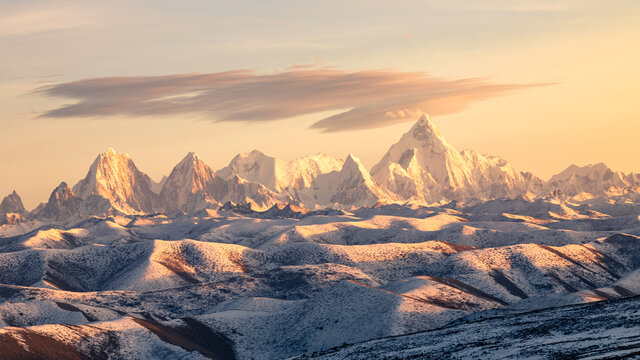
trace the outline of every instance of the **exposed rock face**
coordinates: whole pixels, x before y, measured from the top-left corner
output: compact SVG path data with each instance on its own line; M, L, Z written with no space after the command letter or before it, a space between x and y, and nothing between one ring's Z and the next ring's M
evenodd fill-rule
M20 197L15 190L11 194L7 195L0 203L0 213L7 213L26 214L27 212L24 206Z
M211 195L206 192L215 177L213 170L207 165L194 153L188 153L174 168L166 180L160 193L161 203L166 211L181 210L186 212L195 211L205 208L210 204L215 204L216 200Z
M90 196L87 200L83 200L70 189L66 182L62 182L53 191L49 197L49 200L43 209L36 214L40 218L58 221L78 220L93 215L105 215L111 208L109 201L103 198L95 196Z
M261 208L269 207L278 202L277 195L261 184L241 179L236 175L228 179L224 179L215 175L214 171L207 165L194 153L189 153L173 170L165 182L160 194L161 204L166 211L181 210L187 212L196 211L230 201L237 203L252 203Z
M0 225L11 225L23 222L25 221L28 214L24 206L20 197L15 190L11 194L7 195L0 203Z
M82 199L86 200L92 196L99 196L108 200L114 209L126 214L149 213L157 210L157 196L152 189L153 181L136 167L128 154L120 154L111 149L99 155L91 166L87 175L73 187L73 192Z

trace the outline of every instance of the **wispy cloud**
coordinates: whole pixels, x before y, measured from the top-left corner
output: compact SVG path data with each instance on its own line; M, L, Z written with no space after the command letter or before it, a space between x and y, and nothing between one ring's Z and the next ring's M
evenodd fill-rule
M329 68L316 69L296 69L270 74L259 74L245 70L203 74L184 74L160 76L98 78L58 84L39 88L36 93L53 97L74 99L77 103L50 110L40 116L45 118L98 117L117 115L132 116L156 116L194 113L203 114L214 121L241 121L248 122L271 121L324 111L344 111L336 115L319 120L311 127L327 132L374 128L415 119L417 113L422 112L438 115L458 112L473 102L502 95L508 92L535 85L509 84L497 84L481 78L449 80L431 77L421 72L404 72L389 70L345 71Z
M19 35L24 35L49 31L69 29L72 28L85 26L95 23L95 18L91 14L77 10L65 9L46 9L42 10L31 10L6 14L0 16L0 35L8 35L12 36Z

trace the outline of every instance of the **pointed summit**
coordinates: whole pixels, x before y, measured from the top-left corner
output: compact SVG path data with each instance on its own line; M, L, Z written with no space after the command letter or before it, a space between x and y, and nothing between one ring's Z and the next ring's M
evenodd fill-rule
M81 216L82 200L69 187L66 182L61 182L52 192L46 205L42 211L38 215L43 218L59 221L64 221L73 218Z
M229 200L236 203L253 202L259 207L271 207L276 201L276 195L264 186L260 184L240 178L236 173L228 179L217 176L209 166L193 153L189 153L176 165L167 179L160 194L161 203L166 212L177 209L187 212L194 212Z
M455 150L445 139L441 134L431 119L427 114L423 114L407 133L406 132L398 143L398 144L405 149L414 148L423 148L430 147L439 152L448 150L449 149Z
M15 190L11 194L7 195L0 203L0 213L10 213L25 214L26 210L23 205L22 201L20 197Z
M361 165L360 160L351 154L348 154L348 156L346 158L342 168L347 168L358 167Z
M368 182L373 182L368 172L365 167L359 159L353 155L349 154L346 159L340 171L343 177L354 176L359 176L364 180Z
M444 202L474 198L482 199L509 196L516 196L527 191L540 191L542 184L541 180L515 170L505 161L497 157L486 156L470 151L459 152L449 144L435 126L432 120L425 113L397 143L392 146L378 164L374 166L371 172L376 182L397 194L403 199L429 203Z
M422 139L428 139L433 136L442 137L429 116L427 114L423 114L414 125L410 131L415 139L419 140Z
M172 211L178 209L188 212L195 211L205 208L210 203L214 204L215 200L209 195L207 190L213 181L215 177L214 171L193 152L189 152L174 168L166 180L160 193L160 200L163 206L166 211Z
M147 175L138 170L128 154L121 154L110 148L106 152L99 154L92 164L85 178L77 183L72 189L81 199L85 200L94 195L102 197L108 200L116 210L129 214L141 213L154 211L157 196L151 189L153 182Z
M377 185L369 173L359 159L352 155L348 155L340 171L335 171L325 174L321 174L316 177L311 184L310 188L304 190L301 194L302 201L305 206L310 207L317 205L324 207L328 207L337 206L345 208L367 206L371 206L379 202L390 202L393 196L385 190Z
M76 195L68 185L67 183L63 181L54 189L50 197L50 200L54 199L64 201L76 196Z

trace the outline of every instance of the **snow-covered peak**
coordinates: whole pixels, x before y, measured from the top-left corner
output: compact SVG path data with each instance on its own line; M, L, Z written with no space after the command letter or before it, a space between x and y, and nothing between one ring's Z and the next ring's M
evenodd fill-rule
M160 193L160 198L164 209L168 211L172 211L177 209L191 211L198 210L205 207L207 203L215 203L214 199L207 195L207 189L215 177L214 171L193 152L189 152L174 168L166 180Z
M181 210L187 212L195 212L228 201L233 201L237 203L253 203L260 208L271 207L277 200L275 194L264 186L260 184L243 178L234 173L227 179L216 175L212 169L194 153L189 153L176 165L167 179L160 194L162 208L166 211Z
M311 182L317 175L334 171L340 169L342 162L331 157L325 154L308 155L289 162L285 162L263 153L257 150L253 150L252 152L239 154L233 158L229 165L217 171L215 174L225 179L229 179L236 175L244 179L262 184L273 191L280 192L287 189L296 190L302 189L309 186Z
M379 163L374 166L371 172L376 182L399 195L403 199L429 203L438 202L448 202L452 200L485 199L508 196L516 196L527 191L538 192L542 186L542 181L535 177L515 170L505 160L492 156L485 156L470 150L459 152L449 144L427 115L423 115L401 139L391 147Z
M356 157L350 154L349 154L345 160L340 172L343 177L354 176L360 176L367 179L367 180L371 180L368 172L360 160Z
M356 156L348 155L340 170L318 175L312 182L310 187L301 193L302 202L308 207L340 207L345 208L367 206L371 206L380 202L388 202L392 201L393 195L378 186L364 166Z
M570 196L581 196L579 198L602 196L620 195L629 192L634 192L640 190L640 183L634 174L626 175L620 172L612 170L602 162L594 165L578 166L574 164L570 166L562 172L551 177L546 185L546 192L555 192L559 191L564 194Z
M406 132L396 146L403 149L420 148L430 148L441 153L444 149L453 148L447 142L428 115L423 114L420 118L407 133Z
M244 179L261 183L270 189L279 191L278 187L277 174L282 166L282 162L257 150L254 150L248 153L243 153L236 155L226 167L218 171L217 175L225 179L229 179L236 175Z
M121 154L110 148L105 152L98 155L92 164L85 178L77 183L72 190L82 199L86 199L93 195L100 196L110 201L115 210L131 214L145 212L153 212L155 207L156 195L151 189L153 182L149 177L138 169L128 154Z
M197 154L193 152L189 152L174 168L172 174L175 172L182 172L182 173L190 171L195 172L195 174L200 174L211 175L208 173L212 173L212 169L207 165L201 159Z
M591 164L583 166L579 166L575 164L570 165L567 169L553 176L548 181L551 182L562 180L567 180L571 178L576 176L596 178L597 177L601 178L605 174L609 171L613 171L605 164L603 163L594 164L596 165Z

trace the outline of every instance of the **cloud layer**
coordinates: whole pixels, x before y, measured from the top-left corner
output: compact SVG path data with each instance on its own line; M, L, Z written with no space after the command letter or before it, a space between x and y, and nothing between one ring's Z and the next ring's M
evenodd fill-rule
M502 95L508 92L534 85L508 84L496 84L480 78L449 80L431 77L422 72L402 72L390 70L345 71L330 69L297 69L269 74L259 74L245 70L203 74L184 74L161 76L115 77L99 78L57 84L36 89L36 93L53 97L72 99L77 103L50 110L41 116L46 118L97 117L118 115L131 116L167 116L183 114L202 114L214 121L235 121L252 122L271 121L324 111L344 111L316 122L311 126L324 132L332 132L380 127L400 122L415 120L418 113L425 112L435 115L455 113L465 108L472 102Z

